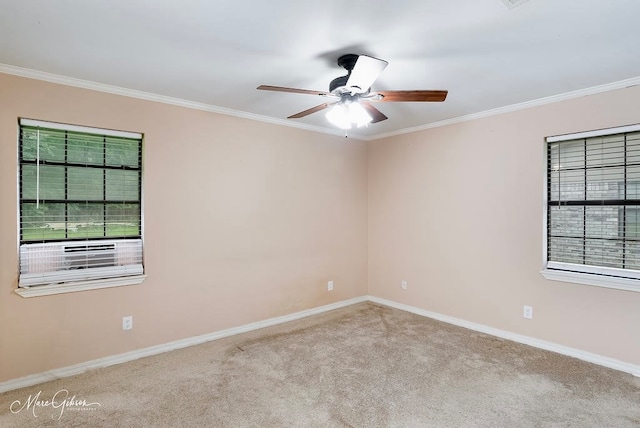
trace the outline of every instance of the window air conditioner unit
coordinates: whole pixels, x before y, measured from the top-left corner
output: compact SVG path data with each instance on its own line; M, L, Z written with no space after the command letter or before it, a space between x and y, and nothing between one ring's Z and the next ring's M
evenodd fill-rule
M19 286L24 287L111 278L124 276L139 275L143 274L142 255L142 239L125 239L123 240L114 240L26 244L20 245L20 277Z

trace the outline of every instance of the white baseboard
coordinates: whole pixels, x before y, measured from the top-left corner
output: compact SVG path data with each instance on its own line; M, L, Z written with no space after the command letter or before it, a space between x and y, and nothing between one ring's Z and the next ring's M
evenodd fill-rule
M326 312L336 309L367 301L367 296L362 296L298 312L216 332L184 339L112 356L97 359L73 365L0 383L0 393L31 386L45 382L79 374L94 369L101 368L171 351L239 334L296 320Z
M640 365L635 365L611 358L546 341L498 329L452 317L429 311L411 306L372 296L368 296L367 300L376 303L437 320L483 333L557 353L613 369L629 373L640 378Z
M300 319L351 305L368 301L423 316L483 333L554 352L624 372L640 377L640 366L557 344L502 330L444 315L407 305L372 296L362 296L327 305L220 331L184 339L112 356L106 357L69 366L0 383L0 393L31 386L58 379L79 374L90 370L109 366L126 362L231 336Z

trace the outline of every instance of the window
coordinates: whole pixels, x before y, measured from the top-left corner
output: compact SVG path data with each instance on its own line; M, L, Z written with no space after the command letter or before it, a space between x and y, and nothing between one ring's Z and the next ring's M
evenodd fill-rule
M19 142L19 207L20 271L19 288L41 286L53 292L77 291L79 286L83 289L139 282L143 273L142 256L142 232L141 167L142 135L134 133L105 130L21 119ZM124 277L129 277L129 281L113 281Z
M546 238L545 259L546 265L543 274L546 278L640 291L640 125L547 138Z

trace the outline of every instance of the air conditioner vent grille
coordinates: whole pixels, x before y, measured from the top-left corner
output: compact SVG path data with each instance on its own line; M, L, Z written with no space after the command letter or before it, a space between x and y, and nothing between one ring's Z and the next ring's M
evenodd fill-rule
M108 250L115 251L115 244L107 244L105 245L89 245L67 246L64 248L65 253L81 252L94 251L104 251Z
M115 266L116 244L86 244L66 246L64 248L66 268L70 270L77 269L85 269Z

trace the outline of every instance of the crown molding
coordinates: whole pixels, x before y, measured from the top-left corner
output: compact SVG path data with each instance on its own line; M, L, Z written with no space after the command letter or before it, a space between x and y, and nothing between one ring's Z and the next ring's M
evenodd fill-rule
M152 93L84 80L26 68L0 63L0 73L2 73L80 88L172 105L231 116L336 136L345 137L344 130L325 128L226 108ZM421 125L369 136L350 134L348 138L365 141L376 140L479 119L558 102L600 93L640 85L640 76L632 78L528 101Z
M0 63L0 73L8 74L38 80L74 87L150 101L182 107L263 122L337 136L344 137L344 131L336 129L329 129L311 125L279 119L203 103L126 88L64 76L56 74ZM353 135L353 139L362 139Z
M493 109L461 116L431 123L403 129L382 134L377 134L366 139L367 140L375 140L445 126L503 114L540 106L596 94L604 92L636 86L640 84L640 76L615 82L555 95Z

